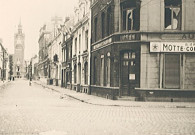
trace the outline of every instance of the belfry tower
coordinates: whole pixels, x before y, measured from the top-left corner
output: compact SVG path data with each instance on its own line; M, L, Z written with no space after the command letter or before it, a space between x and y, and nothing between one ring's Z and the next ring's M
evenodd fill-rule
M25 45L24 43L25 39L25 35L22 31L22 29L21 20L18 26L18 30L16 34L15 32L14 39L14 58L13 56L14 62L14 67L13 72L14 70L14 76L18 78L24 77L25 73L24 58L24 53Z

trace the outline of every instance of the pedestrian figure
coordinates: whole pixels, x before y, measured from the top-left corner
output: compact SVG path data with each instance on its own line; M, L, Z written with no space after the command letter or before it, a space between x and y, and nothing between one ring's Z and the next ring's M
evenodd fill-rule
M29 86L31 86L32 77L30 77Z

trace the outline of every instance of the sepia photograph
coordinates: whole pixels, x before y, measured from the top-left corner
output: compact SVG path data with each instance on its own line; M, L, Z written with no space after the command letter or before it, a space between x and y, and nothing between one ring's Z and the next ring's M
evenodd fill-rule
M195 0L0 0L0 135L195 135Z

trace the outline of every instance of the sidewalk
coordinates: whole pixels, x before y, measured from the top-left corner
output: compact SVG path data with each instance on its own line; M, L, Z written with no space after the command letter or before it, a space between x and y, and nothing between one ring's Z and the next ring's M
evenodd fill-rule
M193 102L149 102L131 101L126 101L114 100L106 99L104 98L91 95L88 95L85 93L76 92L76 91L63 88L62 88L59 86L47 85L46 82L36 81L32 81L35 83L42 86L42 87L50 89L57 92L61 93L61 98L65 98L67 96L85 103L95 105L106 106L131 107L150 107L157 108L155 107L168 108L195 108L195 103Z
M5 80L4 81L0 81L0 89L6 85L9 81Z

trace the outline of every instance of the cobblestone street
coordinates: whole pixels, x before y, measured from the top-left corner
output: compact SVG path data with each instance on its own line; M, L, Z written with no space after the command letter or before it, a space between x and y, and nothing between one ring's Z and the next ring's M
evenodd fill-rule
M195 135L195 108L173 108L151 107L131 106L133 107L107 106L103 106L88 104L79 101L66 96L64 98L60 98L60 93L48 89L34 83L30 87L27 80L16 80L16 81L7 83L5 88L0 89L0 135L29 135L33 134L46 135L95 135Z

